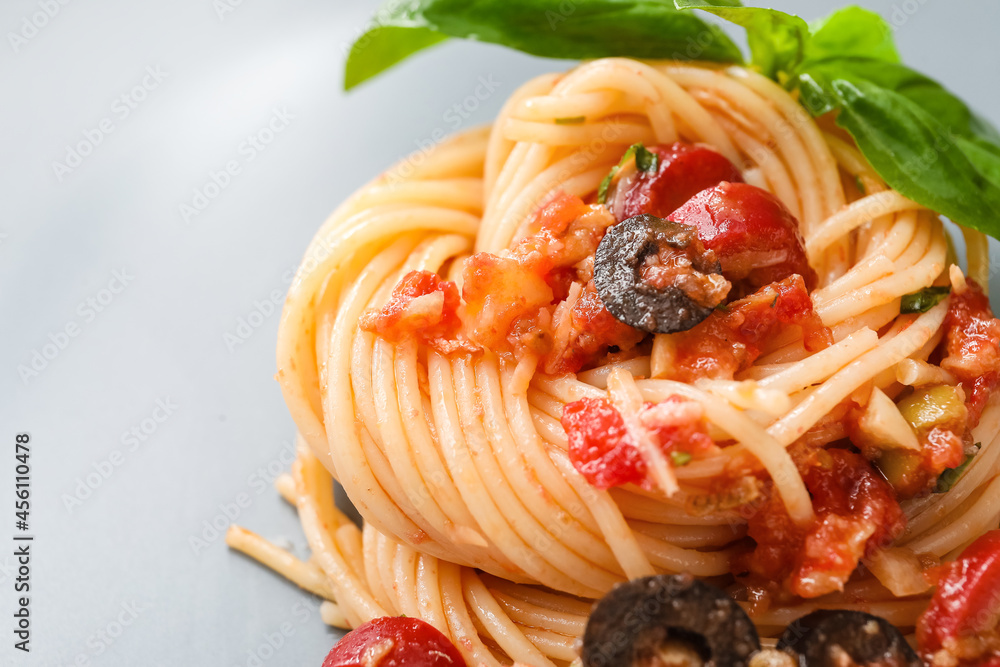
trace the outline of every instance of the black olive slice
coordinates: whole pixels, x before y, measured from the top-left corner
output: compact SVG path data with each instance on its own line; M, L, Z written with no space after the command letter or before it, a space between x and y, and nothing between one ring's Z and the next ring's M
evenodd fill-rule
M923 663L897 628L884 619L864 612L843 610L820 610L811 613L788 626L777 645L778 649L797 655L800 667L832 667L845 664L844 653L859 667L870 665L897 665L901 667L922 667Z
M617 319L635 328L652 333L668 333L688 330L704 320L728 293L730 285L721 275L721 265L713 252L705 249L694 227L642 213L608 228L595 254L594 281L597 292L608 311Z
M662 664L694 664L709 667L745 667L754 653L760 649L759 636L751 620L739 605L721 590L687 575L656 575L618 585L596 604L590 615L583 638L581 656L584 667L621 667Z

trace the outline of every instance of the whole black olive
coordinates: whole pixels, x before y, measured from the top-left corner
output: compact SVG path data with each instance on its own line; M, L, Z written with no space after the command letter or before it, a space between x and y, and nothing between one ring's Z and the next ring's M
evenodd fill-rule
M870 665L897 665L901 667L922 667L922 662L897 628L884 619L864 612L843 610L820 610L811 613L788 626L778 643L777 648L798 657L799 667L831 667L850 663L845 660L844 653L859 667Z
M688 330L704 320L729 292L730 284L721 276L721 265L713 252L704 248L695 227L643 214L628 219L609 228L596 251L593 278L597 292L608 311L619 320L635 328L652 333L668 333Z
M584 667L624 667L649 664L690 664L708 667L745 667L754 653L760 649L759 636L752 622L742 608L721 590L687 575L656 575L618 585L595 605L587 624L583 639L581 656Z

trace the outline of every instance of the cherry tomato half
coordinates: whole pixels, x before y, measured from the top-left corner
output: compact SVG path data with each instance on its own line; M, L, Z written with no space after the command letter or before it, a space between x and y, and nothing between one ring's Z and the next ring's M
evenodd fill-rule
M420 619L405 617L385 617L375 619L360 626L343 637L333 648L322 663L322 667L467 667L467 663L450 640L433 626Z
M694 195L723 181L742 182L741 172L724 156L712 149L705 146L677 142L669 145L652 146L647 149L658 157L657 170L653 173L639 172L622 187L620 210L615 206L616 215L620 214L619 221L644 213L665 218Z
M916 628L917 641L921 654L929 663L933 655L942 649L963 654L962 639L974 638L968 644L977 645L976 637L988 632L996 632L997 619L1000 614L1000 530L994 530L984 534L963 551L955 561L941 566L938 586L927 609L918 620ZM993 654L975 657L969 664L984 665L1000 664L1000 656ZM967 661L974 656L959 655Z
M757 187L744 183L724 182L695 195L669 216L670 220L694 226L698 229L698 236L706 248L714 251L722 265L723 275L732 282L744 284L744 293L749 293L764 285L782 280L792 274L802 275L809 290L816 284L816 274L809 266L797 220L775 196Z

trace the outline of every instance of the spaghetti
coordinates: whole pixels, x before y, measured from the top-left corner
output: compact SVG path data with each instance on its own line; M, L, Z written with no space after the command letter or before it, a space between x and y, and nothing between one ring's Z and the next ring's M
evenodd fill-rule
M532 80L511 96L492 127L468 131L389 170L343 203L315 234L287 298L278 341L278 378L299 432L297 462L277 488L298 511L313 556L305 562L240 528L232 528L227 541L323 599L324 621L352 628L375 617L404 614L426 620L452 639L470 664L562 665L572 661L593 600L621 581L663 572L686 572L732 588L764 636L776 636L791 621L819 607L866 610L904 628L913 628L931 593L920 575L923 567L956 554L1000 519L999 407L986 386L968 405L981 414L970 435L980 446L947 492L901 494L906 529L887 535L877 551L858 551L866 566L817 595L773 594L764 605L731 577L762 529L753 522L763 514L784 512L793 529L818 522L815 490L798 454L863 434L899 435L896 401L913 387L958 386L962 369L948 368L935 353L953 332L956 300L975 288L953 264L947 232L938 216L888 188L851 143L831 125L815 122L781 86L749 69L610 58ZM486 349L459 339L446 327L429 337L379 335L373 322L411 271L428 272L463 288L463 272L476 252L507 258L529 234L542 206L564 195L594 202L603 180L633 144L666 145L681 142L705 144L737 166L743 181L775 195L797 221L817 284L810 292L812 309L832 338L824 346L808 346L801 326L783 326L761 343L760 355L730 378L675 378L686 332L658 334L570 373L549 373L537 354ZM611 404L635 431L645 405L692 404L712 443L705 451L670 460L656 444L639 447L651 481L601 488L578 470L564 426L566 406L587 399ZM985 237L968 229L969 275L986 287ZM952 290L935 304L901 315L900 300L935 284ZM332 502L335 478L365 519L358 529ZM586 287L576 286L559 303L586 298ZM864 414L852 421L844 416L849 404Z

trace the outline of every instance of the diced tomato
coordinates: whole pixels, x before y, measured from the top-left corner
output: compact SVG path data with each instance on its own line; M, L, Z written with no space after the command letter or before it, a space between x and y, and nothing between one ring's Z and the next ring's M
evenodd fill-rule
M670 335L676 349L673 363L668 373L669 379L690 382L702 377L731 379L735 373L750 366L760 356L762 344L788 325L802 326L806 348L811 351L823 349L832 343L832 334L819 320L801 276L794 275L762 288L750 296L731 303L724 309L716 310L704 321L688 331Z
M998 618L1000 614L1000 530L994 530L984 534L963 551L956 560L939 567L937 588L926 611L918 619L916 633L919 651L924 659L931 665L941 663L972 666L987 665L997 662L1000 653L989 648L996 641L983 641L988 638L996 639Z
M863 556L890 545L905 527L905 517L891 487L872 467L864 457L844 449L817 449L797 458L797 464L812 498L816 518L811 526L803 528L792 523L779 496L775 492L748 520L748 534L757 544L753 551L734 561L733 569L736 574L748 573L768 581L781 581L789 592L804 598L813 598L842 589Z
M421 619L404 617L385 617L372 620L351 631L336 644L322 663L322 667L467 667L467 663L453 643L443 634L431 625Z
M545 281L553 291L554 301L560 302L566 299L574 282L577 282L578 272L574 267L554 267L545 277Z
M637 172L633 177L622 183L621 192L616 192L613 199L621 198L620 203L613 201L612 206L620 221L645 212L664 219L698 192L716 185L723 181L742 182L741 173L729 160L716 151L706 146L678 142L670 145L651 146L647 149L658 156L658 165L655 173Z
M628 483L639 483L645 478L646 464L627 431L624 420L619 412L608 400L586 398L564 405L561 422L568 435L570 459L575 469L579 472L596 488L604 489Z
M723 182L714 187L699 192L670 215L668 219L696 227L700 238L706 248L714 251L720 260L724 276L747 293L770 283L782 280L793 274L801 275L810 289L816 284L816 274L808 263L798 222L777 197L757 187L743 183Z
M665 453L689 454L696 459L717 450L715 443L708 435L702 421L703 410L698 404L675 397L671 397L659 404L647 404L638 415L638 421L653 437Z
M415 270L406 274L394 289L387 303L380 310L365 312L360 321L361 328L375 333L395 343L410 335L426 342L454 340L461 323L457 313L460 302L458 290L454 282L442 280L436 273Z
M646 484L647 465L626 425L624 417L608 400L586 398L564 405L561 422L568 435L570 459L575 468L596 488L604 489L628 483ZM699 404L672 397L662 403L645 405L636 416L636 427L645 430L665 454L684 454L691 458L702 456L715 450L715 444L705 431Z
M532 233L536 234L543 231L556 235L563 233L569 228L570 224L589 211L590 207L579 197L563 192L559 192L544 205L539 208L531 225Z
M511 255L544 277L554 286L565 280L560 269L571 267L588 257L593 256L607 228L615 222L605 207L586 204L578 197L561 192L539 209L529 228L531 233L520 241L513 250Z
M932 428L921 438L926 468L935 479L945 469L958 467L965 458L965 447L961 435L963 429L958 432L949 428L937 426Z
M878 474L864 457L842 449L816 450L816 462L805 471L804 480L813 498L820 524L817 530L807 536L804 557L798 571L793 591L804 597L815 597L829 591L840 589L856 566L860 557L888 547L905 527L905 517L891 486ZM823 573L829 577L827 586L819 586Z
M463 295L466 305L464 319L467 333L470 339L488 349L497 351L510 350L516 343L507 340L518 318L536 318L539 310L550 305L553 299L552 290L537 271L511 257L503 257L482 251L473 255L468 259L463 272Z
M582 289L579 297L571 309L569 330L562 345L557 345L544 360L543 367L546 373L553 374L576 372L602 358L612 346L622 350L631 349L645 337L644 333L620 321L609 312L599 297L592 280Z
M968 279L968 288L962 292L952 294L944 324L945 336L944 343L945 355L940 365L944 369L954 374L961 382L966 393L970 428L977 425L987 401L1000 382L1000 320L994 318L988 298L974 281Z

